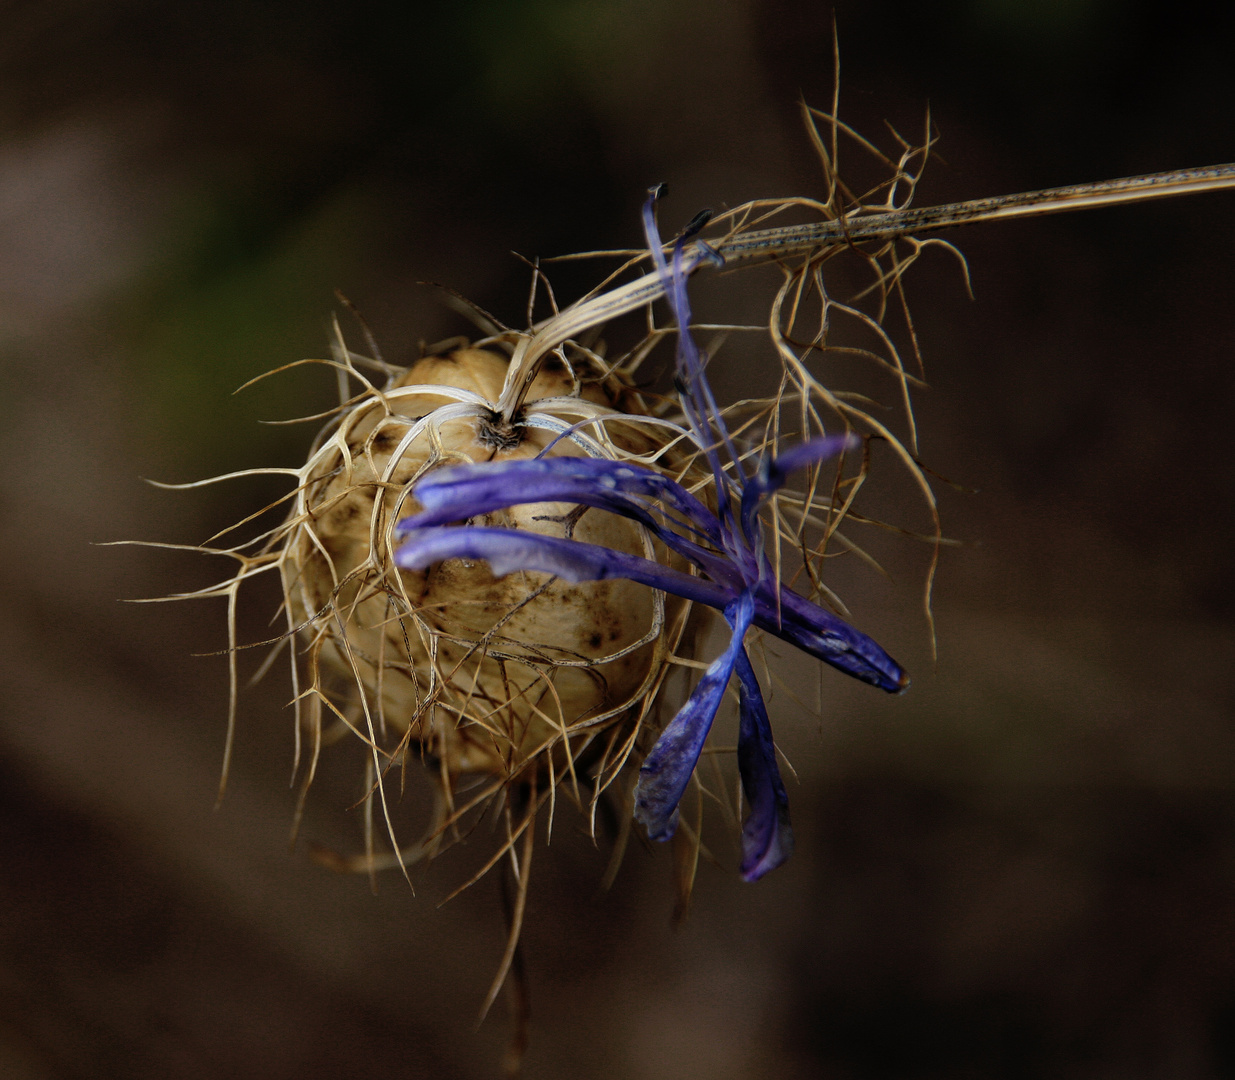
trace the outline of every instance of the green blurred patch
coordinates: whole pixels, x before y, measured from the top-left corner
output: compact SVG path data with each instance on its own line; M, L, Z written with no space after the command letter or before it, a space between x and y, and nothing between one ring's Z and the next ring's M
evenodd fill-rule
M330 313L341 308L331 290L357 288L365 278L364 263L373 228L371 201L354 189L325 202L302 219L272 228L260 221L245 223L241 210L218 200L190 206L171 226L170 256L159 270L158 280L145 283L132 327L136 396L133 418L149 447L168 467L163 479L184 480L255 465L295 465L317 425L285 427L261 424L321 411L337 401L333 374L304 368L274 377L236 395L237 388L260 374L304 358L329 356Z
M1110 0L972 0L971 9L973 21L976 27L1006 40L1023 51L1048 51L1087 35L1110 14Z

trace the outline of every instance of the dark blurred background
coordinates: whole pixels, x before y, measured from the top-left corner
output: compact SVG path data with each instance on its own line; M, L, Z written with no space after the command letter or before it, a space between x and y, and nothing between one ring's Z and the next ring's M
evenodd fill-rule
M292 731L279 678L243 694L234 775L220 811L211 811L225 730L225 660L223 602L134 607L117 601L203 587L225 572L224 559L95 543L124 538L197 543L282 490L259 479L175 494L142 484L299 461L309 430L258 425L328 404L332 380L309 369L230 395L256 373L326 351L336 287L359 305L389 360L468 327L421 281L443 282L516 326L525 318L527 257L639 243L638 208L649 183L668 181L667 224L760 196L822 193L796 102L829 103L833 8L800 0L479 0L451 5L39 0L4 4L0 58L0 342L3 384L3 725L0 729L0 1073L7 1077L494 1077L508 1029L503 1003L476 1034L473 1020L502 948L500 905L493 880L438 908L468 859L453 855L371 895L363 880L333 876L289 844ZM951 236L968 254L976 303L942 254L919 265L909 286L932 389L918 396L923 459L976 494L942 490L946 549L936 587L937 665L920 605L923 546L877 540L891 578L840 571L854 617L914 671L913 690L894 700L826 673L801 705L779 693L773 723L801 781L791 785L799 852L755 887L739 881L723 826L711 832L722 866L703 866L690 919L672 931L669 852L633 847L611 892L595 896L605 862L567 810L537 858L525 938L535 1014L528 1077L1221 1077L1235 1075L1235 561L1231 557L1235 194L985 227ZM928 106L942 140L918 201L939 202L1235 159L1235 25L1228 5L1077 0L856 0L837 3L844 119L889 147L884 120L917 137ZM305 836L343 850L358 849L359 757L340 747L311 803ZM566 263L552 277L566 301L596 282L596 267ZM256 588L241 634L261 639L271 598ZM724 319L724 286L699 279L698 305Z

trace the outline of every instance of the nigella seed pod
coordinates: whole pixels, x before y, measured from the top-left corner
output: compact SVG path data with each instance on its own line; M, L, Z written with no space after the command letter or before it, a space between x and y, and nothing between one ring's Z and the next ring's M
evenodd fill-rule
M612 383L579 382L579 372L556 360L541 366L512 422L504 422L496 408L510 360L486 349L460 348L423 358L379 390L367 392L338 417L309 465L284 532L282 578L295 623L308 646L307 675L314 697L361 729L371 723L380 750L378 768L413 742L437 764L447 805L459 776L479 774L548 787L611 727L626 721L657 685L666 654L681 627L684 604L623 578L577 584L535 570L496 577L486 562L454 557L419 570L393 565L393 531L398 522L420 510L411 487L442 466L601 454L648 457L659 451L655 431L615 406L638 407L633 393ZM669 553L632 520L562 502L532 502L494 511L469 522L548 537L569 538L668 563ZM579 417L603 429L603 439L562 430Z

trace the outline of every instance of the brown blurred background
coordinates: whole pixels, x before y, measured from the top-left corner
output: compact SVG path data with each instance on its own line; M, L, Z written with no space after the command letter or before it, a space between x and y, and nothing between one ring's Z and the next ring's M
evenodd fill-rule
M197 543L282 490L254 479L186 494L152 490L140 478L182 481L255 465L295 465L310 432L258 425L327 403L331 380L306 370L231 396L253 374L325 350L336 287L361 307L389 360L468 327L419 281L443 282L515 325L523 321L529 256L639 243L638 208L649 183L669 182L666 224L754 197L821 192L795 104L830 100L832 9L803 0L486 0L450 5L39 0L4 4L0 57L0 351L3 367L3 724L0 728L0 1074L7 1078L494 1077L508 1026L502 1003L477 1034L473 1019L502 947L497 885L488 880L439 910L469 853L416 872L417 894L388 877L377 895L289 850L291 727L278 678L244 694L231 790L211 811L224 734L225 662L222 602L133 607L117 601L204 586L225 569L200 556L93 544L123 538ZM790 785L799 849L791 863L754 887L737 880L730 843L713 830L721 866L703 866L691 918L671 931L668 851L633 848L610 894L594 896L605 862L567 812L536 861L526 940L535 1014L528 1077L1221 1077L1235 1075L1235 561L1231 557L1235 195L985 227L953 237L970 257L976 303L942 255L919 265L909 287L933 389L918 396L924 460L977 494L942 492L947 549L935 591L940 657L933 667L918 595L926 552L908 541L877 541L892 578L838 571L856 619L914 671L913 690L896 700L825 673L817 709L777 696L772 720L801 780ZM1227 5L1076 0L856 0L838 3L844 119L887 146L884 119L916 136L928 105L943 140L919 199L938 202L1235 159L1235 26ZM358 756L340 749L312 802L305 837L346 851L358 848ZM595 268L571 263L552 272L561 299L594 283ZM700 310L722 319L733 288L699 279ZM256 590L241 633L260 639L270 598Z

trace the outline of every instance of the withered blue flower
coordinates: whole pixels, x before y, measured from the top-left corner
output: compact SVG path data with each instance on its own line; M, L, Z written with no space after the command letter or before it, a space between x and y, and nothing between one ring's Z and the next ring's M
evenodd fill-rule
M654 217L655 192L644 208L645 233L677 326L676 384L692 440L709 463L716 512L672 478L638 463L587 457L554 457L465 465L430 471L413 489L423 511L398 525L404 541L395 556L399 566L416 570L449 559L487 560L495 577L522 569L550 573L572 582L624 577L720 610L733 631L727 648L710 666L644 759L635 791L635 816L653 839L669 839L677 828L678 810L731 677L736 673L739 692L738 766L749 811L743 828L741 874L752 881L784 862L793 850L787 796L780 774L766 706L743 640L752 625L863 681L890 692L903 690L908 681L904 671L878 644L836 616L779 583L769 563L760 512L767 499L785 484L789 474L855 448L860 440L849 434L810 439L777 455L765 453L751 474L737 451L705 376L703 358L691 334L684 249L692 228L679 237L666 261ZM455 524L514 504L555 501L604 510L641 523L658 541L696 567L695 574L594 544L516 530Z

